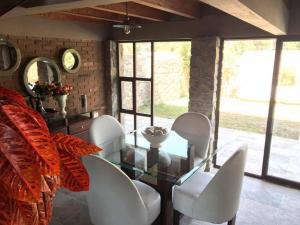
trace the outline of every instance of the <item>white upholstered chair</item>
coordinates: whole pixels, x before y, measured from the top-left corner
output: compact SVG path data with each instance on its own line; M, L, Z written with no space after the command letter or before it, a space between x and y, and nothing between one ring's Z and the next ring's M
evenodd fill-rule
M91 155L83 158L83 162L86 167L90 177L90 189L87 193L87 198L89 211L91 222L95 225L149 225L153 223L160 213L161 202L161 198L159 193L151 187L139 181L132 180L116 166L98 156Z
M100 155L105 157L109 155L113 157L118 157L119 153L120 152L113 152L113 149L118 149L116 148L110 148L103 145L105 143L114 139L115 138L125 135L125 133L124 129L120 123L113 117L109 115L103 115L93 120L89 130L89 136L90 142L98 146L103 148L103 151L101 151ZM116 154L116 156L113 155Z
M195 146L194 166L196 166L206 157L208 149L211 133L211 124L208 118L204 115L200 113L190 112L181 115L175 120L173 125L171 129L177 132L181 136L187 139L191 143Z
M194 174L184 183L180 186L175 185L173 188L173 204L175 211L174 215L176 215L174 219L178 224L178 212L188 216L197 220L208 222L216 224L220 224L228 221L228 224L234 225L237 211L238 211L243 180L247 149L247 146L242 146L236 151L214 176L210 173L199 171Z
M107 159L111 159L113 161L120 161L120 151L122 143L120 138L118 143L115 139L125 135L125 131L124 129L117 119L109 115L104 115L95 119L94 119L90 127L89 132L89 138L91 143L96 145L104 149L97 154ZM134 156L135 164L140 167L144 167L145 163L145 157L142 155L136 152ZM113 143L110 141L114 140Z

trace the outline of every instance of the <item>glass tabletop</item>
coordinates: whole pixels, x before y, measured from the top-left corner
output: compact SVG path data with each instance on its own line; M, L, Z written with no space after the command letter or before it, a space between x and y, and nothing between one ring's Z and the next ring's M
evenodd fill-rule
M161 144L159 148L154 148L150 146L150 144L141 133L142 132L138 130L127 135L119 136L111 140L101 144L101 147L105 150L100 153L100 156L112 163L120 166L122 170L133 177L137 174L148 177L148 179L161 180L180 185L208 161L210 157L202 160L204 161L194 168L192 167L191 163L193 159L194 151L194 146L188 143L189 142L174 131L170 131L168 138Z

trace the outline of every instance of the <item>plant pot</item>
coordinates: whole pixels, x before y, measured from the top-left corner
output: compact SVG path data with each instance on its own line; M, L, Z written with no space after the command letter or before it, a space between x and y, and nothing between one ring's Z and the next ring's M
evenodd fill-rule
M60 109L60 113L63 118L66 118L67 113L65 109L66 107L67 95L59 95L55 96L55 98L58 103Z

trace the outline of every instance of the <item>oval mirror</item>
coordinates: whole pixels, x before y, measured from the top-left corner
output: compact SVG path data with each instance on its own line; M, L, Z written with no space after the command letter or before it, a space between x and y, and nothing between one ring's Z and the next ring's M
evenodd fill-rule
M80 69L81 65L81 58L79 52L74 49L69 49L65 50L62 56L62 64L64 69L69 73L75 73Z
M32 60L28 63L25 69L24 76L24 84L27 91L31 96L36 97L36 95L33 91L34 85L35 87L36 81L37 82L41 83L39 84L50 83L54 82L52 81L61 82L60 70L59 69L56 63L52 60L47 58L41 57Z
M19 49L11 43L3 39L0 39L0 74L4 75L8 75L13 72L17 70L20 65L21 59L21 54Z

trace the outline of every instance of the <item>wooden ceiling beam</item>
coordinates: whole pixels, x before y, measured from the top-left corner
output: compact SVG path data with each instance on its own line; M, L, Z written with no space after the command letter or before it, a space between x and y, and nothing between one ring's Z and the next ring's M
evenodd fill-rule
M128 13L130 17L134 17L152 21L157 21L161 22L162 21L166 21L169 19L169 15L166 13L159 10L144 6L133 2L128 2ZM109 12L121 15L126 15L126 7L125 3L116 3L118 4L103 5L92 7L91 8L102 11Z
M4 15L5 14L13 9L18 6L27 1L25 0L11 0L9 1L1 1L0 4L0 16Z
M261 29L275 35L285 35L287 31L288 25L288 19L289 13L286 4L283 0L263 0L265 1L257 0L203 0L199 0L202 2L214 7L227 13L235 17Z
M35 16L43 17L51 19L61 20L72 21L84 22L91 23L107 23L107 21L105 21L99 18L91 17L75 14L70 13L66 12L52 12L54 13L36 14Z
M195 1L177 0L133 0L133 2L156 9L167 12L184 17L194 19L194 18L198 18L200 17L201 7L199 3Z
M112 14L112 13L105 12L101 12L97 10L89 8L85 8L81 9L76 9L67 11L63 11L63 13L70 15L74 15L75 16L88 18L108 21L113 22L122 23L124 20L124 16Z

